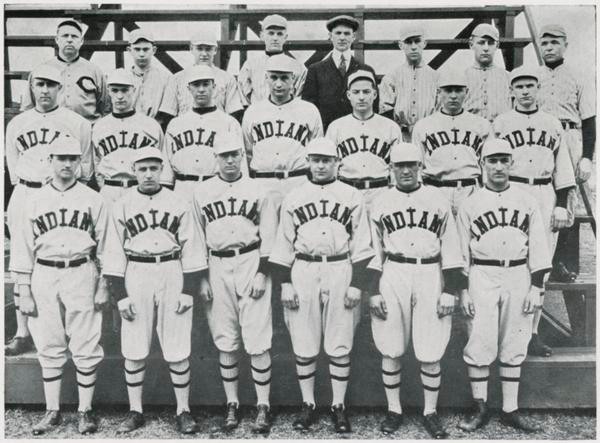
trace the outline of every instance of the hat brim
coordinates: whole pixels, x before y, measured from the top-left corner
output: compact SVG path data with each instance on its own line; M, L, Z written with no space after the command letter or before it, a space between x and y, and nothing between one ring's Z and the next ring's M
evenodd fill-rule
M163 159L161 157L155 156L148 156L150 157L146 157L139 159L134 160L133 163L137 163L142 161L151 160L156 160L161 162L162 163L163 163Z
M339 19L332 22L328 23L327 22L326 28L327 26L327 30L331 32L336 26L341 25L345 25L349 27L355 32L358 30L359 26L360 25L356 22L345 19Z

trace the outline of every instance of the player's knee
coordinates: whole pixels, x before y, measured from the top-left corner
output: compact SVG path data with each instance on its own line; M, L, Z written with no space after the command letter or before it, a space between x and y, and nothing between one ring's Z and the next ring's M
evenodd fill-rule
M317 360L317 355L315 355L311 357L308 357L296 355L295 356L296 361L300 363L300 364L305 363L311 363Z
M124 365L126 370L131 371L136 371L144 367L147 360L143 359L137 360L125 359L125 361Z
M176 362L169 362L168 364L170 369L174 371L181 371L186 370L189 366L189 362L187 358L186 359Z

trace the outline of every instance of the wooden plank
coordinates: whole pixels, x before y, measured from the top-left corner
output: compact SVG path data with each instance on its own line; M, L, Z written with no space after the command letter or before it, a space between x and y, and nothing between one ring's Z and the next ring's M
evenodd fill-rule
M555 291L576 291L595 292L596 286L596 282L592 280L577 280L572 283L549 281L545 284L546 291L554 290Z
M521 66L523 62L523 51L516 47L506 47L501 44L500 47L502 51L506 69L510 71L517 67ZM515 15L511 12L507 12L506 16L498 20L500 35L505 38L514 38L515 22Z
M595 291L586 292L584 297L585 303L585 323L584 342L587 346L591 346L595 344L596 336L596 323L597 319L596 304L596 297Z
M114 40L119 40L117 41L123 40L123 24L120 22L114 22ZM124 68L124 50L122 51L115 51L115 64L116 68Z
M362 8L354 13L354 18L359 22L359 26L356 33L356 39L353 45L354 53L355 57L359 62L364 63L365 59L365 47L364 43L365 37L365 20L364 7L358 7Z
M538 33L537 28L533 19L533 15L531 11L531 6L524 6L524 14L532 40L537 58L538 64L541 65L543 64L543 59L540 46L539 48Z

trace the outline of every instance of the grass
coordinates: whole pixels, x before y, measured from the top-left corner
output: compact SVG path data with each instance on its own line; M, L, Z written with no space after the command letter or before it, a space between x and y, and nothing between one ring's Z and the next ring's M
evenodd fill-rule
M126 438L145 439L175 439L179 438L222 439L338 439L429 439L428 435L421 424L418 410L406 410L404 424L396 434L388 437L379 431L379 425L384 417L384 410L380 408L350 408L349 413L353 430L351 434L340 435L335 433L326 409L320 409L319 420L309 433L296 432L292 427L297 408L280 408L274 411L273 428L268 437L252 434L251 427L254 415L253 408L242 407L242 422L236 431L225 433L220 430L223 412L222 408L193 408L193 413L201 425L201 432L193 436L182 436L175 431L174 408L163 407L150 409L145 412L146 425L130 434ZM500 424L496 413L484 429L471 433L465 433L457 428L457 424L465 415L465 411L445 409L440 411L440 417L452 439L505 439L568 440L581 439L592 440L596 438L596 410L569 411L528 411L524 412L529 420L544 427L544 431L534 434L524 434ZM90 436L80 436L77 432L77 414L72 408L63 413L63 424L55 431L45 435L44 438L103 438L108 439L123 438L115 432L124 416L125 408L100 407L96 410L101 423L99 432ZM35 438L30 431L32 425L42 417L43 411L39 408L7 407L5 411L5 437L14 439L27 438Z

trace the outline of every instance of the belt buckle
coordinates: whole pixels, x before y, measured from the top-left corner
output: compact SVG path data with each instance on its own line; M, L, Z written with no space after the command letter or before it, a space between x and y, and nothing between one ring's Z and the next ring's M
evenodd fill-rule
M157 262L157 264L161 262L161 256L154 256L154 260L156 264Z
M328 259L327 261L327 256L325 255L321 255L317 257L320 257L320 262L325 263L327 263Z
M281 171L282 175L282 179L286 179L289 178L289 172L291 171L287 170L283 170L285 171Z
M528 180L529 185L534 185L535 179L536 178L529 177Z
M462 182L461 180L457 180L456 183L456 187L457 189L461 189L463 187Z
M235 257L240 255L240 248L237 248L233 250L233 256Z
M506 268L510 267L510 260L506 259L501 261L502 263L502 267Z
M415 257L416 263L417 265L421 265L422 263L422 259L421 257L417 257L416 259Z
M57 268L61 269L66 268L69 261L56 261L55 263Z
M364 189L366 190L370 189L370 184L372 183L368 180L367 179L364 183Z

